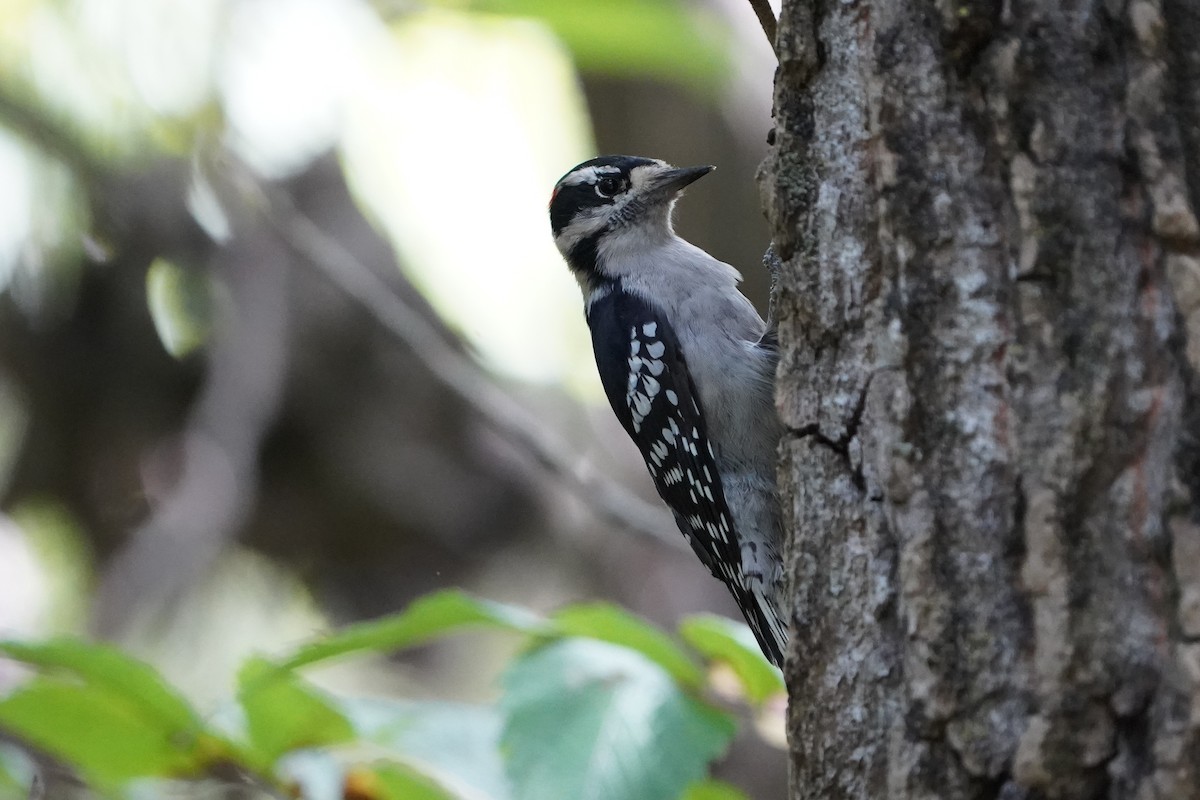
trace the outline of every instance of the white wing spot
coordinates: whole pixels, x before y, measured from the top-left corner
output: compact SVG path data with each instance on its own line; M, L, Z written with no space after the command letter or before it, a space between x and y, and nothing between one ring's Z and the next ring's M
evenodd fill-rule
M657 376L661 374L664 369L664 363L660 360L648 360L646 363L652 375Z
M649 398L645 395L639 392L635 392L632 398L635 416L643 418L649 413L651 406Z
M644 324L642 328L644 335L651 337L656 336L657 326L657 322L650 322Z
M647 344L647 353L653 358L658 359L662 357L665 351L665 347L664 343L660 341Z
M666 397L672 405L678 406L678 396L675 391L668 389L665 393Z
M660 383L655 378L648 376L643 376L642 379L643 385L648 396L652 398L658 394L660 390Z

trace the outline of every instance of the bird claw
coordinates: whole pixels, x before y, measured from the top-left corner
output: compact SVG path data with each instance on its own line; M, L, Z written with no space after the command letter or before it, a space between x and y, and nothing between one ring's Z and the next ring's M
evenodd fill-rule
M783 266L782 262L775 250L772 242L764 253L762 260L763 265L768 271L770 275L769 304L764 338L774 340L778 321L777 306L780 282L780 277Z

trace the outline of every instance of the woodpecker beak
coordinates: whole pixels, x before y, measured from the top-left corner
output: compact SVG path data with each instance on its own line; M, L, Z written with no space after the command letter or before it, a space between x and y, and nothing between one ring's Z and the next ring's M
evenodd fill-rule
M672 197L687 186L714 170L715 166L705 165L680 168L674 168L663 171L655 178L653 189L654 193L661 193Z

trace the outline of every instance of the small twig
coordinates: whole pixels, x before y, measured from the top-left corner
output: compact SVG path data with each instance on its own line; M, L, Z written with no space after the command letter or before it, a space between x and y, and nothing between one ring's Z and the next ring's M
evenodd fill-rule
M750 0L750 4L754 11L773 51L775 50L776 46L777 21L768 0Z
M442 335L379 276L296 208L290 197L280 191L264 190L268 204L267 214L279 236L300 257L323 273L334 285L361 304L384 328L403 341L436 379L462 399L503 436L531 455L539 466L560 480L601 519L677 549L688 548L667 514L616 484L578 468L576 455L549 430L534 419L484 375L479 366L448 343Z
M89 151L82 140L74 134L67 124L53 117L25 98L6 88L0 86L0 118L5 124L43 152L62 162L79 177L81 184L89 190L101 185L100 178L107 173L102 164Z
M454 392L507 439L528 453L539 466L559 479L603 521L678 549L688 549L684 539L673 531L675 527L668 514L615 483L581 469L574 451L530 417L516 402L487 379L477 365L446 342L438 331L377 275L299 211L285 193L263 187L245 172L239 176L266 199L266 214L273 228L288 247L325 274L334 284L365 307L383 327L403 341L441 383ZM61 126L15 96L0 92L0 118L68 165L91 191L102 185L102 168ZM769 7L766 12L774 25Z
M134 611L154 615L193 584L217 559L251 514L257 492L260 445L278 409L286 377L288 313L284 259L287 250L273 230L248 226L214 255L209 268L230 291L229 318L209 344L206 375L179 441L180 477L105 570L93 607L93 631L109 637L122 633L130 622L156 622L152 617L136 618Z

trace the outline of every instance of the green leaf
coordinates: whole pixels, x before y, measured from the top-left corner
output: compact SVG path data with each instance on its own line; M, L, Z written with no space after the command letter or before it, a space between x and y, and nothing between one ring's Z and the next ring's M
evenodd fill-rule
M469 797L486 797L490 800L508 800L512 795L500 756L501 716L495 708L457 703L433 701L413 702L372 698L343 700L339 706L353 724L361 740L384 748L438 780L447 788Z
M182 775L193 774L213 759L220 742L205 736L176 737L176 730L145 712L145 708L131 703L127 696L98 685L83 686L46 678L37 678L27 683L0 702L0 726L63 760L101 788L112 788L135 777Z
M703 777L708 763L725 749L736 728L732 717L687 695L659 665L634 650L590 639L571 638L550 643L517 659L505 673L501 709L505 716L502 744L514 796L527 800L660 800L679 796L688 784Z
M206 342L212 328L213 304L212 284L203 272L185 269L163 258L156 258L148 269L146 279L147 302L155 328L167 352L176 358L182 358Z
M542 21L563 41L582 70L626 77L653 77L678 83L693 90L710 91L730 74L732 40L726 27L714 16L674 0L617 0L565 2L561 0L474 0L472 7L500 14L529 17Z
M9 657L48 670L65 673L126 701L132 712L140 713L148 723L162 728L173 736L190 732L194 735L204 727L200 717L184 699L168 685L158 672L146 663L133 658L110 646L65 637L37 643L10 641L0 642L0 652Z
M688 787L681 800L749 800L746 794L733 785L712 779L708 779L694 784Z
M0 654L38 667L45 674L0 702L0 723L22 738L57 755L100 784L108 785L135 777L191 775L218 761L239 759L237 746L208 728L196 711L150 666L110 646L66 637L42 642L0 641Z
M698 688L704 686L705 676L699 665L667 635L644 620L610 604L597 603L571 606L561 610L552 617L557 627L564 635L586 636L637 650L666 669L677 682L688 688Z
M717 615L702 614L688 617L680 624L680 633L684 640L707 658L727 664L733 671L741 683L747 699L751 704L760 705L768 698L786 691L781 672L764 658L757 643L748 627L743 624Z
M551 632L542 618L522 609L475 598L456 590L446 590L415 600L404 612L378 620L349 626L336 634L302 647L280 664L283 669L294 669L328 659L359 652L386 652L425 643L439 637L455 633L466 627L483 627L535 635L543 635Z
M383 800L458 800L458 796L450 792L432 778L405 764L399 763L375 764L367 770L352 770L347 778L348 788L357 790L357 792L349 791L345 793L347 797L359 797Z
M291 671L279 667L261 658L253 657L246 661L239 672L239 699L246 718L247 731L256 755L267 764L273 764L280 756L297 749L338 744L354 738L354 731L349 721L321 692Z

